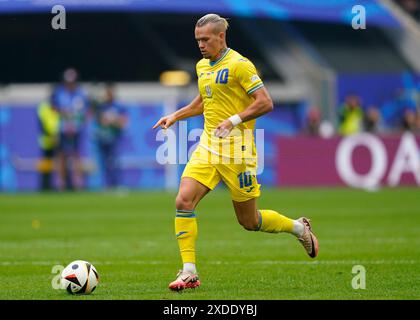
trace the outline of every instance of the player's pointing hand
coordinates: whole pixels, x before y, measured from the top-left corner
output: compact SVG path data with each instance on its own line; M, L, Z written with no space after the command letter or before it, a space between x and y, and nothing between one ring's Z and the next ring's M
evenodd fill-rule
M176 122L173 116L172 115L168 115L170 116L167 116L160 118L158 122L153 126L153 129L157 128L159 126L163 129L167 129Z

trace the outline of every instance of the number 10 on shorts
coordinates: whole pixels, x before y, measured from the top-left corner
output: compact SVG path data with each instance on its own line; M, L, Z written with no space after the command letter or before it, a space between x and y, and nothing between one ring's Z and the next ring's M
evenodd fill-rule
M239 182L240 188L248 187L252 186L252 176L250 171L246 171L239 174L238 175Z

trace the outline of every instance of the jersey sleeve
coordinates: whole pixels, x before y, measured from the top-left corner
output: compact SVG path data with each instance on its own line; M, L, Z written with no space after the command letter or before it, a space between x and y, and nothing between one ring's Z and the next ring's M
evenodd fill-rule
M236 64L235 73L238 81L242 88L249 94L253 93L260 88L264 86L263 82L258 75L257 71L253 63L246 59L239 59Z

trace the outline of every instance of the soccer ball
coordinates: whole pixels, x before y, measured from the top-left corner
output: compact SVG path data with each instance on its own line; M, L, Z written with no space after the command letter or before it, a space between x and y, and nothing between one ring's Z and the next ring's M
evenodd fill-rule
M86 261L81 260L77 260L72 262L67 266L63 270L61 274L61 282L62 288L67 290L71 294L89 294L93 292L98 284L99 280L99 276L97 271L94 266L90 263Z

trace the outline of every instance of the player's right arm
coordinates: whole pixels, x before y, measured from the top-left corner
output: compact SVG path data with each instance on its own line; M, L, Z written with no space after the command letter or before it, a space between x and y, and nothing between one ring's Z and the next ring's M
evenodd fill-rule
M198 115L203 114L203 104L202 100L201 95L197 95L190 104L184 107L169 115L160 118L158 122L153 126L153 130L159 126L164 129L167 129L177 121L194 116Z

